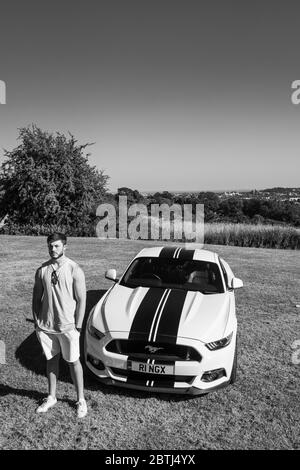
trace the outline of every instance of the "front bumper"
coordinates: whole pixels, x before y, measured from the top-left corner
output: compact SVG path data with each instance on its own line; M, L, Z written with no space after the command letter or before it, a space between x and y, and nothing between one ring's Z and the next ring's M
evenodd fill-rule
M102 382L111 385L145 391L180 394L199 395L204 394L228 385L233 365L236 340L236 332L234 332L232 339L229 345L217 351L209 351L201 341L184 338L177 338L176 344L194 348L199 354L200 360L196 361L192 360L177 360L172 362L174 369L174 375L161 375L130 371L129 362L133 360L139 361L133 357L126 355L108 351L105 347L114 339L127 339L127 334L123 332L115 332L108 334L102 339L98 340L90 335L86 329L85 342L85 363L89 370ZM208 371L216 370L217 369L224 369L224 375L210 382L203 380L203 375ZM161 361L155 359L155 355L149 354L148 360L158 365ZM100 366L95 367L93 363L93 359L101 361ZM165 365L169 361L164 361ZM101 362L103 365L101 370Z

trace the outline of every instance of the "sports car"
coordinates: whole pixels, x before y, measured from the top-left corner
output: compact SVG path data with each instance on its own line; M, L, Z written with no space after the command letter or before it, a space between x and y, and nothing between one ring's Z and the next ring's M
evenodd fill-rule
M216 253L203 249L191 249L173 246L145 248L136 255L119 279L115 269L106 270L106 278L112 280L113 284L91 311L87 321L84 340L84 353L86 366L98 379L109 384L149 391L185 394L203 394L224 386L235 381L237 366L237 323L235 303L235 289L243 286L243 282L234 276L230 266Z

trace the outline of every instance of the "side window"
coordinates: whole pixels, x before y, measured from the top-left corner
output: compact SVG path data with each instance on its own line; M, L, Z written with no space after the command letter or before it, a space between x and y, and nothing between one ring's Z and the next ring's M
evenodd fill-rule
M227 289L229 289L229 286L227 273L222 263L220 258L219 257L219 262L222 270L225 282L226 288Z

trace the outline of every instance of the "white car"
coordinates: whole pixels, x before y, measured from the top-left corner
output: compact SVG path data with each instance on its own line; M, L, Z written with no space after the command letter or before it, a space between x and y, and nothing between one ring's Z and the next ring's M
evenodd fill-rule
M142 390L160 392L190 394L202 394L234 382L236 377L237 359L236 339L237 335L237 322L235 308L235 289L243 286L243 282L234 276L228 264L215 253L204 249L189 249L168 246L146 248L139 252L118 280L115 269L109 269L105 277L115 282L90 312L86 325L84 346L85 362L90 371L100 380L109 384Z

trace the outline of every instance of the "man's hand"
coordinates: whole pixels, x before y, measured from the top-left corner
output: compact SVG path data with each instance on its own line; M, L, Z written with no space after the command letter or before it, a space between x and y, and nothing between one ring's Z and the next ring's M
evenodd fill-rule
M85 277L82 270L79 266L75 273L73 278L74 286L74 291L77 304L75 314L75 325L82 325L85 313L86 303L86 290ZM77 328L76 326L77 331L81 330L81 327Z
M44 290L43 287L42 281L40 275L40 268L36 271L35 276L35 281L33 290L32 301L32 312L34 323L35 329L37 326L37 319L41 310L42 298Z

